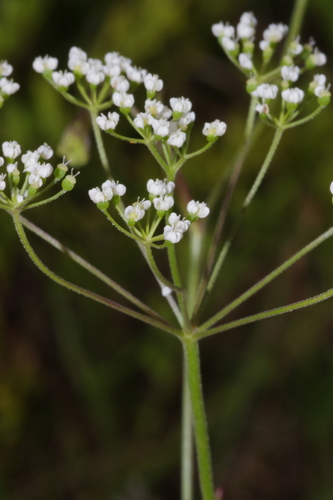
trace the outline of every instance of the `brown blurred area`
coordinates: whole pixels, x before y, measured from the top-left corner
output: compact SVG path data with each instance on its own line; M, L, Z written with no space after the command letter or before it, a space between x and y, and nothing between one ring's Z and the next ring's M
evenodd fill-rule
M174 338L63 289L42 275L24 252L8 214L0 212L0 500L169 500L179 498L180 412L182 360L181 345ZM227 2L194 0L94 0L0 0L0 57L14 65L14 78L22 87L1 109L1 141L17 140L25 151L44 143L70 149L81 165L76 189L53 204L31 211L29 218L172 320L170 312L159 296L156 284L134 244L125 240L90 203L86 192L104 180L87 117L60 97L31 67L34 57L47 54L57 57L65 69L69 47L78 46L100 60L108 51L116 51L164 79L163 100L182 95L191 99L197 118L192 140L193 150L204 144L201 132L204 122L218 118L228 123L228 133L204 155L187 163L181 173L194 199L205 200L216 179L227 178L228 167L240 143L249 101L243 78L227 60L211 33L211 24L223 20L235 25L243 11L253 11L258 19L258 37L270 22L289 22L293 1L261 0ZM216 484L224 490L223 500L329 500L333 499L333 301L329 300L311 308L239 328L201 342L203 378ZM242 225L206 313L207 318L332 225L332 207L329 185L333 179L332 106L314 121L286 133L269 172ZM229 316L231 320L314 296L333 286L333 267L331 263L333 243L330 239ZM128 187L128 197L142 196L147 179L162 175L145 149L106 137L105 143L115 177ZM314 37L320 49L328 55L328 64L321 69L332 82L333 24L330 0L310 0L300 41ZM113 292L33 235L29 236L37 254L52 270L69 280L116 299ZM272 130L265 130L248 157L227 223L229 229L272 140ZM185 262L188 248L185 237L178 249L181 262Z

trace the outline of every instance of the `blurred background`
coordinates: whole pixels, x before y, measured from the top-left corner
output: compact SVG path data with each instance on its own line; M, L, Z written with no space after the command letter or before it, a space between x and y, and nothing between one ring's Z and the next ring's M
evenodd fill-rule
M0 212L0 498L6 500L169 500L179 498L180 411L182 355L180 343L173 338L61 288L42 275L24 252L8 215ZM116 51L164 79L163 100L182 95L191 98L197 117L191 148L198 149L203 143L201 132L203 123L218 118L228 123L228 132L208 153L185 164L182 174L194 199L205 200L212 185L227 177L228 166L239 146L249 100L242 75L228 62L211 33L211 25L221 20L236 24L243 11L253 11L259 20L257 40L270 22L289 22L293 1L239 0L232 2L193 0L47 0L0 0L0 59L7 59L14 67L13 77L22 87L1 109L1 141L17 140L24 150L34 149L44 142L76 159L81 171L75 191L56 202L28 213L30 219L171 319L170 313L160 299L156 285L135 245L123 240L88 200L87 190L105 180L94 146L87 116L61 98L31 67L34 57L47 54L57 57L65 69L69 47L78 46L101 60L106 52ZM224 500L331 500L333 496L333 301L327 301L305 310L242 327L201 342L203 377L216 484L224 489ZM316 120L286 133L269 173L238 234L206 314L223 306L333 224L329 185L333 179L332 105ZM234 319L313 296L333 286L332 252L333 241L327 241L229 316ZM128 186L129 197L144 193L146 179L162 175L145 149L106 137L106 146L115 178ZM328 55L328 65L322 69L332 82L333 27L330 0L310 0L302 32L303 43L313 36L321 50ZM55 273L102 294L115 296L99 282L33 235L28 235L38 255ZM226 224L229 229L272 139L272 130L266 129L249 156ZM181 260L186 260L186 237L178 248Z

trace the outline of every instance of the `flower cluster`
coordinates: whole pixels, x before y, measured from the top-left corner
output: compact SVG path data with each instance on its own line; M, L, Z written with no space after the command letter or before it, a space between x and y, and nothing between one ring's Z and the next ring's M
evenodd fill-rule
M174 204L173 194L175 187L174 182L165 180L155 179L157 180L149 179L147 183L147 189L149 196L148 200L138 198L136 201L122 209L119 204L120 196L124 195L126 191L126 187L118 182L108 180L102 184L101 189L97 187L92 189L88 193L90 198L97 206L101 210L106 211L109 206L109 200L113 202L122 218L133 231L145 241L149 243L163 239L172 243L178 243L188 229L191 223L195 221L199 218L207 217L210 211L205 203L192 200L187 204L188 218L182 218L174 212L168 213ZM135 224L143 219L147 211L151 209L153 206L156 212L150 226L144 230L139 225L138 229ZM163 230L163 235L154 236L156 230L163 217L166 217L168 223ZM107 214L109 219L119 228L118 224Z
M19 84L10 79L6 78L12 74L13 68L7 61L0 61L0 108L5 100L11 95L18 91L20 87Z
M59 164L55 170L51 164L47 161L53 156L53 151L50 146L45 143L33 151L28 151L20 157L24 168L19 167L17 159L21 154L21 146L15 141L7 141L2 144L2 151L5 158L0 157L0 167L7 163L6 168L7 173L0 174L0 203L2 207L6 206L11 207L18 207L22 208L29 203L37 194L40 195L44 191L39 191L46 183L47 179L53 175L53 180L45 189L49 189L54 184L64 177L68 170L67 164L63 163ZM63 191L68 191L72 189L76 181L74 175L67 175L62 182ZM22 185L19 187L22 174L25 174ZM9 191L8 195L4 192L8 186Z

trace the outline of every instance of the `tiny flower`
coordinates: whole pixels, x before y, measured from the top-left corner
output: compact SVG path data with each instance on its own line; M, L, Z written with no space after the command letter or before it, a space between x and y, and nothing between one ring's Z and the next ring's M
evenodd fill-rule
M43 73L47 71L53 71L57 68L58 64L58 59L53 57L47 56L47 55L43 57L39 56L33 61L33 65L32 65L34 70L39 73Z
M5 157L10 159L14 159L18 157L21 153L21 148L19 144L15 141L7 141L2 144L2 150Z
M244 13L243 13L240 19L240 23L250 26L251 26L255 27L257 24L257 20L253 14L252 12L246 12Z
M202 134L208 137L215 137L224 135L226 131L227 125L219 120L216 120L211 123L205 123Z
M317 85L317 86L314 91L314 93L318 98L318 104L321 105L326 106L330 103L331 97L331 93L329 90L330 85L326 88L322 86Z
M318 74L314 76L313 81L314 83L315 81L316 85L323 86L325 86L326 82L326 76L323 74Z
M8 79L4 77L0 79L0 88L3 94L7 95L11 95L18 91L20 87L20 85L12 80L13 79L9 80Z
M52 78L55 84L62 88L63 88L67 89L70 85L74 83L75 79L74 74L65 70L63 71L54 71L52 74Z
M281 75L284 80L289 81L295 82L298 80L300 72L300 68L297 66L291 65L293 66L282 66L281 71Z
M97 187L89 190L88 193L90 198L95 204L102 203L106 201L104 193Z
M171 98L170 100L170 104L172 109L175 113L180 114L186 113L190 111L192 107L192 104L188 98L181 97L179 98Z
M102 62L100 60L96 59L89 58L88 60L89 68L85 75L88 82L89 83L93 85L98 85L104 81L105 79L105 74Z
M12 72L13 70L13 66L11 65L6 61L1 61L0 64L0 77L5 77L9 76Z
M130 87L130 83L129 82L123 75L118 75L120 76L115 76L111 78L111 82L110 83L113 88L118 92L123 92L123 93L128 91Z
M44 159L50 159L53 155L53 151L51 147L45 143L44 144L40 146L37 150L38 154ZM23 162L23 158L22 156L22 160Z
M0 191L3 191L6 187L6 183L4 179L5 179L6 175L7 174L0 174Z
M174 204L174 200L172 196L165 195L160 197L155 197L153 200L154 208L158 211L168 211Z
M252 59L250 54L242 53L238 56L239 63L242 68L249 70L251 70L253 67Z
M113 97L112 95L113 101L113 103L117 106L126 110L127 108L128 110L133 106L134 102L134 97L132 94L128 94L124 92L114 92Z
M138 113L134 119L133 121L135 126L138 128L143 129L147 126L151 124L153 119L152 115L149 113Z
M157 117L159 115L163 112L165 107L163 103L154 99L153 100L147 99L145 102L145 110L146 112L151 114L153 117Z
M117 65L108 64L103 66L103 70L106 76L110 77L110 78L118 76L121 74L121 67L118 65Z
M238 47L238 45L236 41L228 37L224 36L222 39L221 44L222 42L222 46L226 51L230 52L235 51Z
M292 56L296 56L302 53L304 49L303 47L304 46L299 43L300 37L298 36L290 45L288 51Z
M183 131L187 130L189 124L195 121L195 113L193 112L188 112L190 113L186 113L178 120L177 125L178 128Z
M263 99L275 99L277 95L278 91L278 87L276 85L264 83L258 86L252 93L253 96L259 97Z
M240 22L237 26L237 36L241 39L250 39L255 33L255 29L253 26L246 24Z
M304 91L296 87L295 88L291 88L289 89L283 90L281 94L283 99L288 103L294 104L298 104L302 101L304 97Z
M0 167L3 166L4 162L4 158L0 157Z
M16 162L14 163L9 163L6 168L7 172L10 174L14 172L17 168L17 164Z
M211 29L214 36L219 38L222 37L226 37L233 38L235 35L235 28L227 23L225 25L222 21L218 23L214 24Z
M326 64L327 60L327 58L325 54L321 52L320 52L318 48L315 48L314 53L310 56L309 57L315 66L321 66Z
M162 137L166 137L169 133L170 122L164 119L153 119L152 121L152 125L154 132L155 135Z
M154 93L163 89L163 82L159 77L158 75L153 75L149 72L144 78L143 82L145 87L149 92L153 92Z
M102 130L106 131L110 130L114 130L118 123L120 117L118 113L114 112L109 112L107 116L107 118L102 112L101 115L96 118L96 122L101 129Z
M171 194L174 191L175 185L172 181L166 182L166 180L162 181L163 180L155 179L157 180L150 179L147 183L147 189L150 194L154 196L162 196L167 194Z
M123 196L126 192L126 188L123 184L119 184L119 181L115 181L111 180L113 181L107 181L105 182L110 182L112 191L114 196ZM103 187L103 186L105 183L101 186Z
M270 44L269 42L265 40L261 40L259 43L259 46L262 51L265 51L270 48Z
M177 130L175 133L171 134L168 140L167 139L167 143L171 145L179 148L182 147L186 140L186 134L180 130Z
M127 78L131 81L138 83L142 83L144 79L147 74L147 72L145 69L134 67L136 66L131 66L127 68L126 72Z
M188 203L187 208L187 210L189 214L193 215L200 218L204 218L208 216L211 210L207 207L206 203L192 200Z
M181 220L180 219L181 216L173 212L170 215L168 220L169 224L164 227L164 239L174 244L179 242L183 238L183 234L187 231L190 225L190 221L185 219Z
M104 59L107 65L118 65L120 66L121 61L121 57L119 53L117 52L108 52L104 57Z
M281 23L277 24L273 23L268 26L268 27L263 33L263 37L267 42L272 43L276 43L282 40L283 36L284 37L288 31L288 26L285 25Z
M138 201L127 207L124 212L125 217L128 219L128 224L130 225L134 225L135 223L143 218L145 214L145 211L149 209L151 205L151 203L149 200L145 200L139 201L139 198Z
M87 54L81 49L77 47L72 47L69 52L68 66L70 70L77 74L82 75L83 75L87 74L90 65L89 64Z
M330 185L330 191L332 194L333 196L333 181Z
M38 151L26 151L28 152L23 155L22 154L21 160L25 166L24 171L25 172L31 172L31 170L38 162L40 155Z
M51 164L49 163L44 163L42 164L38 164L38 168L37 171L39 176L43 178L47 178L48 177L52 174L53 170L53 168Z

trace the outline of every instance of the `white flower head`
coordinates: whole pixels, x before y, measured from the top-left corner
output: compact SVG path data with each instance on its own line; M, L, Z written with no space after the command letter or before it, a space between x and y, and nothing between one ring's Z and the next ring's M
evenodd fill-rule
M103 70L106 76L107 76L111 78L118 76L121 74L121 67L118 65L107 64L103 66Z
M105 202L111 200L113 195L111 190L111 196L110 198L110 193L101 191L98 187L94 188L93 188L88 191L88 194L91 200L96 204Z
M288 49L288 51L292 56L296 56L302 53L304 49L302 44L299 43L300 37L299 35L298 38L297 36L293 42L292 41Z
M222 39L221 44L222 42L222 46L225 50L229 52L234 51L236 50L238 45L236 41L233 39L229 37L224 36Z
M174 190L175 186L174 182L170 181L168 182L165 180L161 181L163 180L155 179L157 180L150 179L147 183L147 189L150 194L154 196L162 196L167 194L167 195L171 194Z
M152 121L152 125L154 132L154 134L161 137L165 137L169 134L170 122L166 120L161 118L162 119L153 119Z
M187 98L182 97L178 98L171 98L170 100L170 104L172 109L175 113L180 114L187 113L191 111L192 105L191 101Z
M150 209L151 203L149 200L144 200L144 198L141 202L138 198L138 201L129 206L125 208L124 214L126 218L127 218L129 223L134 223L140 220L144 217L146 210Z
M147 70L133 66L129 66L126 71L127 78L131 81L138 83L142 83L144 79L147 74Z
M153 118L151 114L149 113L138 113L134 119L134 121L133 119L134 124L137 128L144 129L146 126L151 125Z
M88 64L89 66L87 71L85 75L88 82L89 83L93 85L98 85L104 81L105 79L105 74L102 62L98 59L94 59L90 58L88 60Z
M300 72L300 68L297 66L291 65L293 66L282 66L281 71L281 75L284 80L289 81L295 82L298 80Z
M77 47L72 47L69 52L68 66L70 70L77 74L81 75L85 75L88 71L90 66L88 61L88 57L86 52L85 52L81 49Z
M213 25L212 26L212 32L214 36L218 38L223 37L234 38L235 34L235 28L227 23L220 22Z
M13 66L11 65L6 61L0 61L0 77L9 77L13 70Z
M40 155L38 151L27 151L23 156L22 154L21 160L25 167L23 172L31 172L32 170L38 162Z
M122 75L118 75L120 76L116 76L112 77L110 82L111 86L112 87L118 92L122 93L123 92L124 93L128 91L130 87L130 84L128 80Z
M47 55L43 57L39 56L33 61L33 65L32 65L34 70L39 73L43 73L47 71L53 71L57 69L58 63L58 59Z
M19 144L15 141L7 141L2 144L2 149L3 153L6 158L14 159L18 157L21 153L21 148Z
M294 104L298 104L303 100L304 96L304 91L296 87L295 88L291 88L284 90L283 90L281 94L283 99L288 103Z
M109 112L107 116L105 116L102 112L101 115L96 118L96 122L101 129L102 130L106 131L110 130L114 130L118 123L120 117L118 113L114 112Z
M253 69L252 57L251 54L245 53L241 53L240 55L239 53L238 59L240 66L245 69L249 70Z
M241 39L246 40L244 39L249 39L253 37L255 33L255 29L254 26L240 22L237 26L237 36Z
M88 191L89 196L92 201L97 204L107 202L111 200L115 196L122 196L126 191L126 187L118 182L107 180L102 184L101 189L97 188L94 188Z
M179 148L183 146L183 145L186 141L186 133L180 130L180 129L175 132L176 133L171 134L168 140L167 139L167 143L175 147Z
M281 23L277 24L273 23L268 26L268 27L263 33L263 37L267 42L272 43L276 43L281 41L288 31L288 26Z
M6 175L7 174L0 174L0 191L3 191L6 187L6 183L4 179L5 179Z
M149 72L144 78L143 83L144 81L144 85L147 90L147 91L155 93L163 89L163 82L159 77L158 75L153 75Z
M3 166L4 162L4 158L2 157L0 157L0 167Z
M165 107L163 103L154 99L153 100L147 99L145 102L145 111L150 114L154 117L160 117L160 116L163 112Z
M278 91L278 87L277 86L273 84L263 83L258 86L251 94L254 96L264 99L275 99L277 95Z
M210 123L205 123L203 130L203 135L212 137L223 136L226 131L227 127L226 123L219 120L216 120Z
M240 22L241 23L246 25L255 27L257 24L257 20L253 14L252 12L246 12L241 15Z
M49 163L45 163L45 162L41 164L39 162L37 170L38 174L41 178L45 178L49 177L52 173L53 172L53 168L51 164Z
M183 234L187 231L190 225L190 221L183 218L181 221L181 216L176 214L177 213L172 212L168 219L169 225L164 226L164 239L174 244L179 242L183 238Z
M11 95L18 91L20 87L20 85L12 80L12 79L9 80L5 77L4 77L0 79L0 88L2 93L6 95Z
M204 218L208 216L211 210L207 207L206 203L192 200L187 204L187 210L189 214L196 216L200 218Z
M52 78L55 84L62 88L67 88L72 84L74 83L75 79L75 77L73 73L69 72L66 70L62 71L54 71L52 74Z
M316 48L315 47L314 52L310 57L312 61L315 66L320 66L325 65L327 61L327 57L326 56L324 53L320 52L318 48Z
M333 181L330 185L330 191L333 196Z
M114 92L112 98L115 105L121 108L130 108L133 106L134 102L134 97L132 94L128 94L124 92Z
M326 76L323 74L318 74L314 76L313 81L316 87L318 85L324 87L326 83Z
M110 182L110 185L114 196L123 196L126 192L126 188L123 184L119 184L119 181L115 181L113 180L111 181L106 181L106 182ZM103 187L105 183L102 186L103 189Z
M153 200L154 208L158 211L168 211L174 204L174 200L172 196L164 195L165 196L155 197Z
M44 159L50 159L53 155L53 151L51 147L46 143L42 144L37 150L37 153ZM22 160L23 162L23 158L22 156Z

